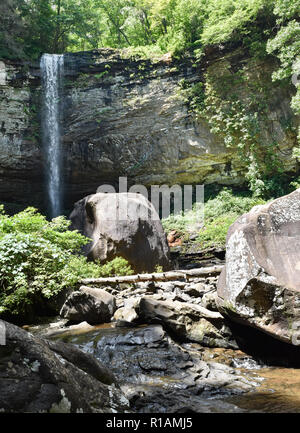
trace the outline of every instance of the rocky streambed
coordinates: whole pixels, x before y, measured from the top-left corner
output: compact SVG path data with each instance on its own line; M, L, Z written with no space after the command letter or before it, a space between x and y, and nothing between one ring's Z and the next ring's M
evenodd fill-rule
M268 366L238 349L210 348L204 347L197 343L176 343L163 329L160 325L143 325L131 328L118 328L112 323L95 326L83 324L64 329L53 328L51 333L47 327L50 340L71 344L99 360L115 377L118 385L129 403L128 411L136 413L278 413L300 413L300 369ZM33 331L38 333L46 331L36 327Z
M190 281L148 282L132 284L121 284L95 288L89 292L86 287L82 287L68 298L62 309L65 318L60 317L50 323L26 328L35 336L45 338L61 358L66 359L65 347L77 349L100 362L101 368L112 375L108 386L113 385L114 404L117 411L139 413L228 413L251 412L300 412L300 370L280 367L268 367L261 359L242 352L229 323L217 310L215 301L218 275L209 275L202 278L194 278ZM111 307L112 297L114 304L112 321L98 325L91 325L86 321L99 305L99 297L103 300L103 293L107 294L105 300ZM92 407L87 411L99 411Z
M215 362L213 358L204 362L204 350L200 345L186 344L180 345L174 342L163 329L161 325L149 325L136 328L104 328L77 335L61 335L58 339L71 343L86 352L92 354L111 370L117 378L122 391L130 403L130 407L133 412L162 413L217 412L244 412L237 405L226 401L227 396L239 395L253 390L260 382L254 377L240 373L238 369L220 362Z

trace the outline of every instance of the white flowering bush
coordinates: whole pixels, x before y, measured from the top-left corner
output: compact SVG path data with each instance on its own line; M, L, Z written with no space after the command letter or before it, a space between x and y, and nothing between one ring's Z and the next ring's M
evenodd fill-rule
M0 314L8 312L15 315L25 314L32 304L36 303L42 298L49 298L56 295L66 286L61 273L68 266L75 254L80 252L81 247L90 241L77 232L68 230L70 223L63 217L56 218L49 222L32 207L11 217L5 214L2 206L0 212ZM81 262L86 262L85 257L80 257Z
M86 277L96 277L114 274L130 273L131 269L125 259L117 258L109 264L102 266L98 263L88 262L86 258L80 254L82 246L91 241L76 231L68 230L70 223L65 217L58 217L49 222L44 216L38 213L36 209L30 208L11 217L5 214L4 209L0 205L0 316L6 314L24 317L32 310L37 311L44 301L56 295L66 287L71 288L75 286L79 279Z

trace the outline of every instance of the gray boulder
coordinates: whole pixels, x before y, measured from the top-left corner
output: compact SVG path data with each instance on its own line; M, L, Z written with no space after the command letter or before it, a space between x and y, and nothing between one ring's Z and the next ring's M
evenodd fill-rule
M67 319L71 322L80 322L85 321L91 324L98 324L110 322L110 321L116 310L116 302L115 297L104 290L82 286L79 290L72 293L67 299L60 312L61 317Z
M132 298L126 299L124 303L124 307L117 309L114 315L114 319L116 322L116 326L119 327L125 326L129 326L132 324L138 323L140 319L140 310L139 306L140 306L141 297L135 297L137 298Z
M11 413L11 412L22 413L26 412L33 413L39 412L52 413L90 413L123 412L128 409L128 402L120 390L114 383L114 376L98 361L91 355L84 353L73 345L69 345L59 342L51 342L37 337L18 327L7 322L1 322L5 325L6 345L0 345L0 412Z
M176 339L195 342L210 347L237 348L236 343L222 315L218 312L210 311L199 305L186 302L172 301L165 301L157 300L150 296L146 296L140 299L139 306L134 305L134 312L139 311L139 320L143 323L159 323L163 324L164 328L172 334Z
M92 239L91 243L87 245L84 251L89 258L104 263L113 259L117 256L125 258L137 273L154 271L156 266L162 266L164 270L168 270L170 266L169 248L164 230L157 214L152 204L141 194L128 193L112 194L97 193L86 197L75 204L74 209L70 216L72 223L72 228L78 230L84 235Z
M284 342L296 345L300 345L300 188L292 193L277 199L268 204L254 207L250 212L240 217L229 229L226 242L226 264L219 279L217 304L220 311L235 321L258 329Z

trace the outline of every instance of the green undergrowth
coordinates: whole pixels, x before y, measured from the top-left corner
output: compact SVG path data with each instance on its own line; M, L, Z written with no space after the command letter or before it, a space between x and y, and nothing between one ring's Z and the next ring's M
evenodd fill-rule
M254 206L266 204L269 200L274 199L283 194L275 194L271 197L265 198L253 196L250 191L241 191L235 192L230 188L223 188L221 191L208 194L204 204L204 211L200 212L199 205L184 214L171 215L167 218L162 220L164 230L168 233L173 230L177 231L188 244L190 237L193 234L193 242L197 243L200 249L212 247L225 247L226 237L229 227L243 214L250 211ZM286 194L300 187L300 179L298 178L291 182L287 183L283 193Z
M10 217L5 212L2 205L0 210L0 315L8 314L15 316L24 316L45 304L46 300L56 296L64 289L75 288L79 280L83 278L93 278L129 274L133 272L125 259L118 257L103 266L98 263L90 262L81 254L82 247L91 240L81 235L78 231L69 231L70 222L64 217L58 217L49 222L33 208L29 208Z

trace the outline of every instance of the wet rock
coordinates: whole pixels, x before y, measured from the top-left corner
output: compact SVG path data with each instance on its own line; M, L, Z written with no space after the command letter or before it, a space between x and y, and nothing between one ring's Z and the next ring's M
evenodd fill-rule
M104 366L90 356L71 346L66 346L62 343L53 343L37 337L7 322L3 322L6 330L6 346L0 346L0 412L35 412L70 413L83 412L87 413L94 412L98 413L109 412L124 412L128 407L127 400L119 389L114 385L107 385L115 380Z
M277 199L265 205L255 207L248 213L240 217L229 229L226 242L226 265L220 277L218 285L218 297L217 301L219 309L233 320L248 326L254 327L284 342L299 346L300 283L300 250L299 245L300 217L300 188L289 195Z
M104 290L82 286L79 291L73 292L66 301L61 310L60 314L62 317L67 319L71 322L79 322L86 321L90 324L100 324L110 321L116 309L116 298Z
M139 308L141 321L145 323L162 323L165 328L177 339L194 341L210 347L219 347L238 348L229 329L225 324L223 316L219 313L210 311L200 306L200 305L176 301L162 301L149 297L143 297L140 301Z
M89 196L76 203L73 211L70 217L73 229L77 229L92 240L84 249L89 258L103 262L109 261L118 256L125 258L137 273L148 272L153 272L157 266L161 266L164 270L170 269L169 249L164 231L161 223L153 205L142 195L133 193L108 194L99 193Z
M117 378L123 392L130 401L131 410L139 412L167 412L172 413L189 412L214 412L231 407L233 412L240 410L236 407L228 405L220 400L207 405L208 397L229 396L253 390L256 383L246 380L242 374L236 372L234 368L224 367L220 364L202 361L202 351L193 349L183 348L169 337L160 325L149 326L129 329L120 328L98 331L79 336L66 336L65 340L92 354L110 369Z
M132 405L138 413L162 413L177 414L184 413L188 414L197 413L242 413L246 411L233 404L217 399L210 400L205 397L194 395L191 392L181 389L179 394L178 390L163 389L153 386L145 387L138 387L133 389L123 388L124 391L130 400ZM187 424L184 423L184 419L182 419L182 430L186 429Z
M50 349L61 356L66 360L87 373L101 382L105 384L110 385L117 382L116 379L109 369L103 365L95 358L91 355L83 352L74 346L70 344L64 343L60 341L46 341Z

